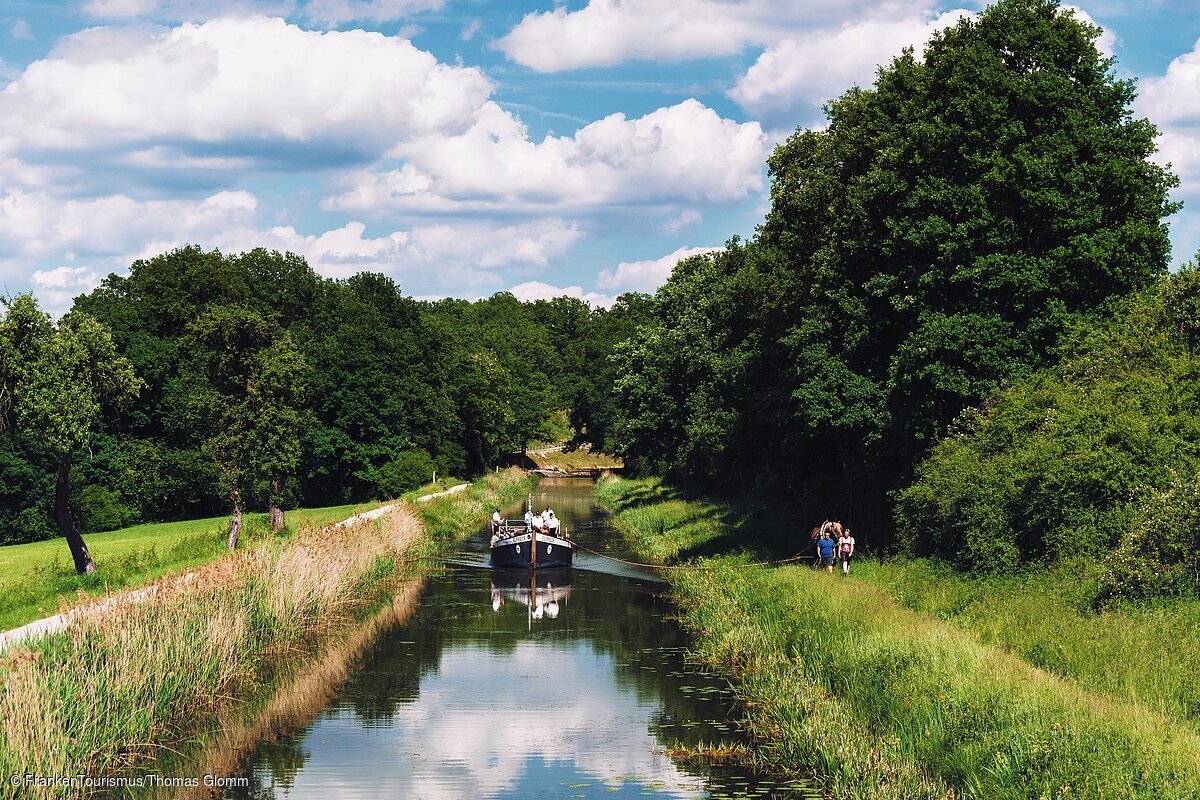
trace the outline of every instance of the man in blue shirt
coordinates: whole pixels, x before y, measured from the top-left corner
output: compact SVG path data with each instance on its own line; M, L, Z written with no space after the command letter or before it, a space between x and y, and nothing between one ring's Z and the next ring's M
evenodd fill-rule
M828 572L833 573L834 556L836 548L836 543L831 537L827 527L822 533L816 544L817 554L819 562L822 566L826 567Z

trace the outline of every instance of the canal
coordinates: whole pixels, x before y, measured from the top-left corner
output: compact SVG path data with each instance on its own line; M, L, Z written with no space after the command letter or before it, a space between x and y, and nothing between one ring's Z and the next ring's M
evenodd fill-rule
M726 682L686 661L687 635L675 621L664 587L655 574L577 551L574 569L536 575L504 573L488 568L487 535L483 530L426 583L417 608L405 621L382 628L344 670L338 670L301 724L268 726L226 773L249 784L220 794L230 799L427 798L793 798L810 796L799 786L687 756L698 747L737 748L742 743L734 723L740 712ZM533 501L538 508L551 505L573 536L593 549L611 549L615 540L604 512L595 505L591 480L547 479L539 483Z

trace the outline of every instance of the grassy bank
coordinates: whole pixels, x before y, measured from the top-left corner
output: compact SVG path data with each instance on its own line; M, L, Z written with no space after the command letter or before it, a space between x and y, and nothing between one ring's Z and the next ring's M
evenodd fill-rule
M1011 597L997 592L972 619L964 585L956 585L958 612L948 613L950 590L908 596L912 608L895 601L910 587L927 584L914 572L905 579L882 580L891 565L874 565L848 580L804 567L742 568L731 558L707 561L711 569L670 574L699 657L728 671L747 702L752 727L762 744L757 756L773 766L815 772L833 797L874 798L948 797L1005 798L1192 798L1200 796L1200 741L1183 706L1143 696L1094 679L1102 670L1189 673L1193 663L1177 654L1161 665L1139 657L1119 665L1120 647L1102 656L1095 646L1090 657L1111 660L1088 671L1052 673L981 627L988 614L1010 614L1013 642L1020 640L1017 621L1029 607L1004 608ZM738 542L745 531L728 530L729 515L721 506L689 502L656 481L608 481L599 490L632 546L645 554L667 559L717 541ZM1053 641L1056 649L1077 648L1087 635L1063 634ZM1057 617L1034 623L1048 637Z
M536 479L517 469L508 469L474 483L466 490L422 503L418 510L433 542L443 544L454 541L476 531L497 507L503 508L523 499L536 483Z
M189 582L162 581L152 601L132 605L123 594L106 614L86 615L66 630L12 649L0 662L0 774L111 775L150 769L161 749L173 750L204 735L227 707L261 694L284 671L296 669L330 635L345 635L381 596L400 591L418 575L418 556L436 547L435 537L449 537L449 530L427 531L422 514L474 530L489 503L515 500L524 486L522 476L505 475L486 478L468 490L436 501L436 511L405 505L375 521L342 528L306 526L289 538L263 539L200 568ZM32 792L6 784L0 796L75 796L74 790Z
M85 537L97 566L97 573L81 576L75 573L65 540L58 538L33 543L0 547L0 632L58 612L62 600L74 601L81 590L91 595L143 584L168 574L181 572L212 561L225 553L229 520L228 516L175 522L144 524ZM287 518L289 528L322 527L378 506L378 502L288 511ZM253 541L268 535L266 514L246 514L243 541Z

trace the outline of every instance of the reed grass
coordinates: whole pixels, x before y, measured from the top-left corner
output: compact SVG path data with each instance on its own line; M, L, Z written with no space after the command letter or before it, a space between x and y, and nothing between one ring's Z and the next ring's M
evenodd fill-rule
M523 476L506 473L477 482L471 489L431 502L428 509L404 505L376 520L343 528L306 526L289 538L266 538L197 569L191 580L159 580L150 601L135 603L123 592L104 613L82 613L68 629L14 647L0 659L0 774L112 776L137 773L153 767L160 755L195 743L231 708L262 694L282 672L307 662L324 638L348 633L381 595L401 591L439 546L436 540L475 530L489 504L512 502L526 485ZM33 791L4 782L0 797L72 797L83 793L69 786ZM436 520L438 527L428 531L422 517Z
M965 625L898 604L885 590L857 577L848 579L803 567L749 567L729 557L704 560L707 569L669 574L685 623L695 633L695 656L729 673L747 708L748 723L764 763L815 775L830 795L839 798L1154 798L1200 798L1200 738L1177 709L1108 690L1088 675L1056 675ZM686 533L660 534L670 520L692 519L676 497L653 482L607 481L600 491L603 500L617 510L617 523L633 546L660 538L658 555L685 551L713 532L693 523ZM1178 658L1158 668L1190 672L1195 662ZM729 516L718 507L714 524L720 527ZM1072 634L1063 633L1057 643L1073 647ZM1126 667L1152 669L1154 665L1137 661ZM1029 609L1014 608L1012 619Z

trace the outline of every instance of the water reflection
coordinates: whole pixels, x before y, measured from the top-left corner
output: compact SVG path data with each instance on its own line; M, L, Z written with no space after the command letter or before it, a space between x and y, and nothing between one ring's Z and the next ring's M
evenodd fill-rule
M527 608L530 621L539 620L543 618L556 619L570 596L572 571L570 567L561 569L517 570L495 568L491 570L491 600L493 612L499 613L505 603L518 604Z
M691 762L677 763L665 754L670 746L727 741L735 735L729 719L738 712L726 684L685 662L686 637L672 618L660 584L648 579L579 569L516 573L457 565L430 579L420 607L406 623L382 634L322 711L303 726L266 740L246 758L237 773L249 777L252 786L225 793L238 798L565 798L791 796L780 788L733 770L714 771ZM586 485L552 497L553 505L586 521L592 490Z

